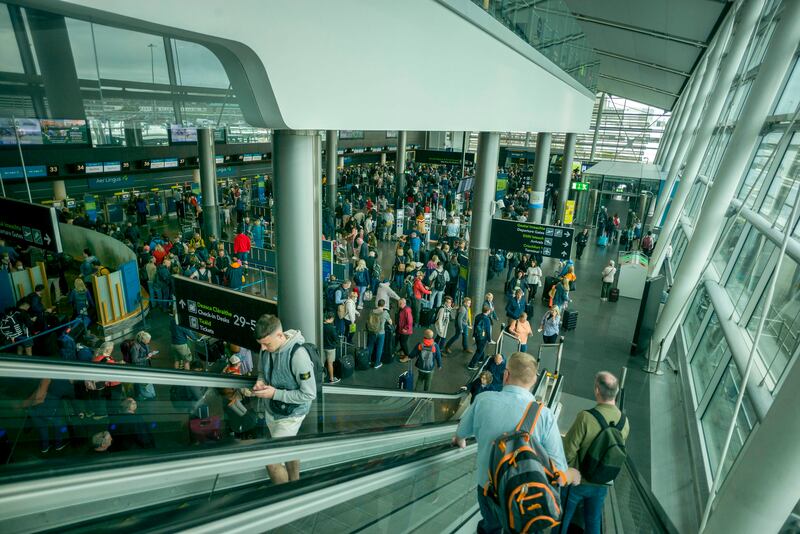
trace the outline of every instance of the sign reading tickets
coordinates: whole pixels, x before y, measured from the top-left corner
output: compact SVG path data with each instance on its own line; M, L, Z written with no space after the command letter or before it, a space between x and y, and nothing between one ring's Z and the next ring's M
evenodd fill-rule
M563 224L568 225L573 223L575 208L575 200L566 200Z
M552 226L533 223L499 219L495 219L492 223L490 247L494 249L532 254L561 259L570 258L574 230L569 227Z
M11 243L15 243L25 246L34 246L55 253L63 252L55 208L13 200L3 197L0 200L0 237Z
M190 279L176 274L174 278L178 324L193 331L238 345L257 350L259 348L254 336L256 322L264 314L277 315L277 304L272 301L240 292Z

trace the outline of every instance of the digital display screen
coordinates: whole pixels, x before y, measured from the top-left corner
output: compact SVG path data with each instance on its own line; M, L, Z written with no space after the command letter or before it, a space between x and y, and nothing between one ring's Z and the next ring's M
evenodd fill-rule
M90 142L86 120L46 119L40 121L42 144L49 144L88 145Z
M364 131L350 130L339 130L339 139L363 139L365 135Z
M15 128L19 136L19 142L23 145L37 145L42 144L42 131L40 121L36 119L22 119L0 118L0 145L16 145L17 141Z
M97 162L87 162L85 165L85 172L88 174L96 173L100 173L104 172L104 164Z
M185 127L181 125L170 125L169 133L170 137L170 143L174 144L189 143L197 143L197 129L194 127Z
M103 172L117 172L121 171L121 162L117 161L115 162L104 162L103 165Z

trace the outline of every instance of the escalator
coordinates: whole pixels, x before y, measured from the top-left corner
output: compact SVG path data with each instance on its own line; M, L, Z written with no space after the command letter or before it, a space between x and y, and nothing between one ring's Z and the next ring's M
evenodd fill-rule
M16 439L0 475L0 532L220 532L474 532L479 515L475 494L475 444L456 450L450 444L458 418L468 404L463 393L450 395L334 386L323 386L323 398L297 438L271 439L225 436L219 441L200 443L188 441L175 428L183 429L194 404L169 401L148 401L145 408L155 412L148 418L159 437L156 448L99 455L94 453L31 459L19 452L26 420L7 399L7 393L24 382L42 379L113 381L154 384L159 396L175 387L242 388L253 381L245 378L3 357L0 362L4 409L0 418L0 431ZM604 532L675 532L630 461L605 503ZM556 412L559 408L564 376L544 368L534 394ZM270 484L263 466L292 460L301 460L301 480L278 486ZM219 406L211 406L211 413L219 413Z

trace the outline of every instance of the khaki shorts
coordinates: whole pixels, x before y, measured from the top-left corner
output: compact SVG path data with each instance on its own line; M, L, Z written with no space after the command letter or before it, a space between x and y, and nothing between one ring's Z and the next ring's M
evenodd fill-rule
M272 438L293 437L297 435L304 419L305 419L305 415L297 417L292 417L276 419L269 412L265 412L265 420L271 436Z
M336 355L336 349L325 349L324 351L326 362L327 363L332 363L335 361Z
M173 345L175 344L171 345L173 353L174 360L177 362L191 362L193 358L191 351L187 344Z

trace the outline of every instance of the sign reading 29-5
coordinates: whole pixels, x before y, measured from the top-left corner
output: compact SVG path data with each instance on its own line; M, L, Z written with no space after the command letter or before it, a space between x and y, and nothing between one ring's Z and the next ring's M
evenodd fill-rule
M256 321L264 314L277 314L277 306L275 302L251 295L197 281L181 276L174 276L178 324L193 331L248 348L258 348L254 335Z
M510 220L494 219L492 223L490 247L494 249L532 254L561 259L570 258L574 229L570 227L551 226L527 222L519 222Z

